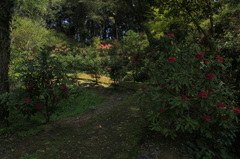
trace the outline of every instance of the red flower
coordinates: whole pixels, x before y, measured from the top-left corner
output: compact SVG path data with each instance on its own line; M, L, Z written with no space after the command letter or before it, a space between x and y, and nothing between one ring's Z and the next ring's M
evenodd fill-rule
M24 103L29 103L31 100L29 98L25 98L24 101Z
M170 62L175 62L177 60L173 57L169 57L168 60Z
M170 37L174 37L175 35L171 33L168 33L167 36Z
M158 112L163 113L165 112L165 110L161 108L161 109L158 110Z
M65 85L62 89L62 92L68 92L68 89Z
M41 105L39 105L35 108L38 110L42 110L43 108L43 106Z
M50 84L47 86L51 88L52 86L52 84Z
M49 92L48 90L49 94L53 94L54 93L53 90L49 90Z
M59 102L61 101L61 98L56 98L56 101Z
M143 91L144 91L148 88L144 87L140 89L142 90Z
M218 60L222 62L224 61L224 58L219 56L215 58L217 59L215 60Z
M196 56L197 58L202 59L204 58L204 54L201 52L199 53L197 53Z
M134 56L129 56L129 58L132 58Z
M211 119L209 115L204 115L203 118L203 120L208 121L212 120Z
M28 86L28 89L32 89L34 87L32 86Z
M162 84L160 87L161 88L163 88L167 85Z
M151 48L150 52L154 52L156 50L152 49Z
M214 93L214 90L213 89L209 89L208 92L210 92Z
M214 79L214 74L210 73L209 72L206 76L207 79Z
M223 108L224 106L224 104L222 103L217 103L217 106Z
M209 64L209 61L204 61L204 64L207 65Z
M182 95L182 100L185 101L186 101L187 97L186 95Z
M126 55L122 54L122 58L123 57Z
M233 108L235 109L232 110L234 110L236 114L240 114L240 109Z
M198 96L201 98L206 98L208 94L206 93L208 92L199 92Z

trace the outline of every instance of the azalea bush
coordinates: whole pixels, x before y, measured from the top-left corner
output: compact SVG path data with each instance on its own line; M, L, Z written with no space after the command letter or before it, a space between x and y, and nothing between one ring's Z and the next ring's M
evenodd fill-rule
M148 53L148 57L145 61L145 66L148 66L148 71L151 78L151 82L144 86L139 93L139 100L140 112L149 124L150 130L159 131L161 134L175 138L178 133L185 133L200 136L205 139L202 143L208 140L209 142L214 141L214 144L218 144L217 151L222 147L229 148L233 142L237 131L238 120L237 115L240 111L236 106L234 101L235 97L234 94L226 84L221 80L223 72L226 71L226 65L223 57L217 56L205 57L205 55L197 45L179 46L174 42L174 34L168 34L160 39L159 43L154 47L155 52ZM217 153L221 156L224 152L212 152L210 156L214 157ZM229 138L224 138L221 136L226 136Z
M21 73L20 79L23 85L20 98L22 100L19 105L17 109L24 115L25 115L29 118L39 112L44 116L47 123L50 119L51 115L55 113L59 108L58 106L62 99L68 98L68 92L69 88L66 85L67 80L66 75L66 71L62 64L58 61L56 57L51 56L50 52L46 50L42 50L35 59L30 59L22 63L21 69L16 70Z

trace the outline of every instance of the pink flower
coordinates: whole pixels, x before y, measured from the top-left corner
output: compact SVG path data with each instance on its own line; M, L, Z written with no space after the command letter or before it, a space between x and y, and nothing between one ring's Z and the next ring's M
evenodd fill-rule
M206 76L207 79L214 79L214 74L210 73L209 72Z
M240 114L240 109L233 108L235 109L232 110L234 110L236 114Z
M132 58L134 56L129 56L129 58Z
M209 64L209 61L204 61L204 64L207 65Z
M175 37L175 35L171 33L168 33L167 36L170 37Z
M222 103L217 103L217 106L223 108L224 106L224 104Z
M209 89L208 92L210 92L214 93L214 90L213 89Z
M206 98L208 94L206 93L208 92L199 92L198 96L201 98Z
M161 109L158 110L158 112L163 113L165 112L165 110L161 108Z
M187 97L186 95L182 95L182 100L185 101L186 101Z
M170 62L175 62L177 60L173 57L169 57L168 60Z
M62 92L68 92L68 89L65 85L62 89Z
M29 103L31 100L29 98L25 98L24 101L24 103Z
M222 62L224 61L224 58L219 56L215 58L217 59L215 60L218 60Z
M204 58L204 54L201 52L199 53L197 53L196 56L197 58L202 59Z
M38 110L42 110L43 108L43 106L41 105L39 105L35 108Z
M203 118L203 120L208 121L212 120L211 119L209 115L204 115Z

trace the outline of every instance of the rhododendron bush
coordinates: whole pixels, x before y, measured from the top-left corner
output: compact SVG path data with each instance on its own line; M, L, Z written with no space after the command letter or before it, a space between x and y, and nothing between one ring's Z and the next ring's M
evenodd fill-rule
M142 88L139 92L139 98L140 112L145 120L148 122L151 129L160 132L166 136L176 137L178 133L185 132L183 133L199 134L207 138L215 138L219 132L236 128L238 120L237 116L240 112L239 108L235 108L233 94L228 87L221 79L222 75L226 68L223 57L216 56L214 57L206 57L197 45L181 46L174 43L174 36L166 36L161 38L158 44L154 49L156 51L148 53L148 57L145 61L145 66L147 66L151 81ZM234 134L229 140L233 139Z
M51 115L55 113L59 108L59 103L63 99L68 97L68 93L69 89L65 84L67 80L65 73L66 72L64 67L54 56L50 56L50 52L46 51L47 50L42 50L38 55L36 59L29 59L28 61L24 61L22 67L18 71L22 73L20 79L23 84L23 88L21 92L21 96L22 100L18 105L16 109L20 111L20 112L30 118L34 114L39 113L43 114L47 123L50 119Z

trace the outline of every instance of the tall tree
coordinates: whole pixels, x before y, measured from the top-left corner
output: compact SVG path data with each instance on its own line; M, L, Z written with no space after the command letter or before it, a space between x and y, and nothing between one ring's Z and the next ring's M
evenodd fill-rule
M1 9L0 16L0 95L5 93L8 92L9 92L9 81L8 74L9 70L10 50L10 24L12 15L13 1L11 0L1 0L0 3L0 11ZM9 113L8 109L6 105L0 104L0 112L2 112L2 114L0 114L5 120L7 125L8 125L7 119L9 115Z

